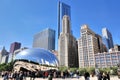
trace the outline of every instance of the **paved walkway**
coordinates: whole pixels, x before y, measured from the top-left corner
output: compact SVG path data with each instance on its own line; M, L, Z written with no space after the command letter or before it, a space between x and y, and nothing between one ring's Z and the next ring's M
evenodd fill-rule
M58 78L53 78L53 80L85 80L83 76L78 79L79 78L64 78L66 79ZM111 77L110 80L116 80L120 80L120 79L117 78L119 77L115 76L113 77ZM45 79L41 78L37 78L34 80L48 80L48 78ZM90 77L90 80L97 80L97 77ZM30 80L30 78L29 78L26 80Z
M53 78L53 80L85 80L83 76L78 79L79 78L64 78L66 79L58 78ZM111 80L120 80L120 79L117 78L119 77L115 76L113 76L109 79ZM34 80L48 80L48 78L45 79L41 78L37 78ZM97 77L90 77L90 80L97 80ZM27 78L27 80L30 80L30 78ZM3 80L1 77L0 80Z

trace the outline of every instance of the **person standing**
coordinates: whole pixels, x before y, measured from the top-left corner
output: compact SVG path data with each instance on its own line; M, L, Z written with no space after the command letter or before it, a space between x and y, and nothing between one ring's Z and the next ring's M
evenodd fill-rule
M107 80L110 80L110 76L108 71L107 73L106 77L107 75Z
M85 72L84 75L85 80L89 80L90 76L91 75L87 72Z
M98 73L97 78L98 80L102 80L102 73L100 73L102 72Z
M23 78L24 76L22 71L20 71L19 76L19 80L23 80Z
M53 78L52 72L50 72L48 76L48 80L52 80Z
M102 74L103 80L107 80L107 76L106 73L103 72L103 76Z
M4 74L3 79L4 80L8 80L8 74L7 70Z

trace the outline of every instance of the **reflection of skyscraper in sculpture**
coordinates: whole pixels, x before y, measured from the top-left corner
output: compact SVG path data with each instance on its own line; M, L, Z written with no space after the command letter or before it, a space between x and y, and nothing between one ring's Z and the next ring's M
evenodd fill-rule
M34 36L33 45L34 48L43 48L47 50L55 50L55 30L48 28L38 33Z
M71 10L70 6L64 3L59 1L58 6L58 39L61 31L61 22L64 15L70 16L69 17L71 21Z
M78 58L77 51L77 44L76 40L71 33L70 21L69 16L65 15L63 16L62 25L62 31L59 37L58 44L59 42L58 47L58 53L59 65L61 66L74 67L78 67L78 60L77 56Z
M102 30L103 40L108 50L109 49L114 47L113 44L112 34L106 29L108 28L103 28Z

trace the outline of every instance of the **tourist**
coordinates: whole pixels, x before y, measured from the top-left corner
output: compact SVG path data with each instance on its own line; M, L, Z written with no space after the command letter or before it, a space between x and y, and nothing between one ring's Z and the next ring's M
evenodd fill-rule
M103 72L103 76L102 74L103 80L107 80L107 76L105 72Z
M23 80L24 74L22 71L20 71L19 76L19 80Z
M89 80L90 76L91 75L87 72L85 72L84 75L85 80Z
M97 74L97 78L98 80L102 80L102 73L100 72Z
M108 71L106 75L107 76L107 80L110 80L110 76Z

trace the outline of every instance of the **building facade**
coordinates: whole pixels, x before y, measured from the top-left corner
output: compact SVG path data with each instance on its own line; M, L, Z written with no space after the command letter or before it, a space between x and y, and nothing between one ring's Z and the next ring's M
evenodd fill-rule
M70 20L69 16L65 15L64 16L62 22L62 31L59 37L58 44L58 52L59 66L74 67L78 67L78 55L77 48L77 44L76 40L71 33Z
M0 64L5 63L7 63L8 62L9 54L5 48L4 46L0 53Z
M98 52L102 49L98 47L98 37L96 37L96 34L90 29L89 28L87 25L83 25L81 28L81 37L82 38L78 39L78 50L79 62L79 66L80 68L89 67L95 67L95 61L94 54L98 53Z
M34 36L33 44L33 48L43 48L47 50L55 50L55 30L48 28L38 33Z
M113 42L112 35L108 30L107 28L103 28L102 30L103 40L108 50L112 48L114 48L114 47L113 44L114 46Z
M21 43L17 42L13 42L10 47L10 53L12 53L13 54L15 50L22 48L21 47Z
M1 64L5 63L9 63L8 62L9 55L3 55L1 60Z
M114 44L114 50L116 51L120 51L120 45L116 44L115 46Z
M110 52L99 53L95 54L95 64L96 64L98 68L103 68L110 67L117 66L117 65L120 61L120 51L116 51L109 53Z

